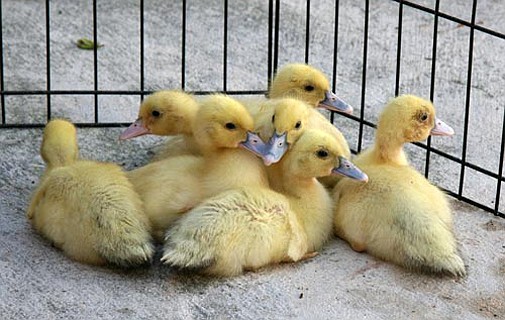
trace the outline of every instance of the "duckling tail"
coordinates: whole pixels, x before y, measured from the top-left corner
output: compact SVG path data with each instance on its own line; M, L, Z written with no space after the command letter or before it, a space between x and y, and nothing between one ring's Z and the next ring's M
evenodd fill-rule
M405 233L402 237L402 243L396 242L401 248L404 253L404 259L400 262L408 268L420 270L429 273L444 274L459 277L463 277L466 275L465 264L457 252L457 244L450 227L441 221L433 220L431 223L425 224L418 222L417 225L407 228L411 231Z
M464 262L457 254L453 253L452 254L442 255L444 256L433 257L430 259L425 259L421 260L417 257L408 257L406 263L408 267L416 268L427 273L443 274L450 275L457 277L462 277L466 276L466 272Z
M216 260L213 250L210 248L204 248L204 244L202 242L192 238L187 238L176 242L173 238L177 237L175 228L172 228L167 234L162 260L162 262L171 266L183 269L205 269L213 265Z
M48 168L52 168L70 165L76 161L78 157L78 148L76 130L75 126L71 123L65 120L59 119L49 121L44 130L43 139L41 147L41 155Z

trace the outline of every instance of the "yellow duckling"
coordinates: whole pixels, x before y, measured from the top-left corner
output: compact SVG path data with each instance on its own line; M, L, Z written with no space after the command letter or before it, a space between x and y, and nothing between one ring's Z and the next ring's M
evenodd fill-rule
M46 170L28 208L27 216L34 228L72 259L85 263L97 265L111 263L121 266L129 266L138 265L150 261L154 251L151 241L148 222L142 210L142 202L123 172L119 167L113 164L78 160L78 150L75 127L69 122L62 120L52 120L46 125L41 148L41 155L46 164Z
M336 173L342 173L352 177L364 179L364 175L347 161L340 157L335 139L323 132L308 129L298 140L282 161L284 193L280 194L266 188L256 187L244 187L227 191L207 200L184 216L168 231L162 260L167 264L181 268L198 269L206 274L218 276L232 276L240 274L245 270L254 270L266 265L283 261L296 261L313 256L330 237L333 205L331 198L326 190L314 177Z
M286 147L296 141L307 125L310 114L310 107L303 101L291 98L278 98L274 99L269 99L259 104L263 110L260 114L259 112L254 119L255 125L255 130L264 141L268 141L276 134L281 144L287 143Z
M323 73L315 68L306 64L296 63L292 63L280 68L272 81L268 94L269 98L290 97L306 102L311 108L307 124L307 128L312 128L324 131L336 138L345 157L350 159L351 155L349 145L341 131L328 121L329 120L315 109L322 108L329 110L345 113L352 113L353 108L333 93L331 92L329 81ZM337 183L340 177L336 176L327 176L320 179L321 183L331 189Z
M276 99L269 99L261 104L265 107L263 112L256 117L256 130L263 141L268 141L269 148L263 155L264 162L267 166L266 169L269 179L270 185L273 190L278 190L282 180L280 176L282 169L278 163L291 146L295 143L306 128L310 114L310 107L302 101L291 98L278 98Z
M165 230L178 218L184 213L199 204L202 200L228 189L236 188L240 186L268 186L268 179L260 159L246 149L248 149L261 156L261 151L254 150L247 140L252 135L247 132L253 128L252 118L244 107L234 99L221 95L212 95L204 99L192 127L195 141L203 153L202 157L188 155L172 157L152 163L127 173L128 177L143 200L145 213L149 217L154 236L157 240L162 241Z
M153 160L157 160L176 155L200 155L199 149L193 139L192 124L198 110L198 102L189 94L175 90L162 90L149 95L142 103L140 107L138 119L133 123L120 135L120 139L124 140L147 134L151 134L165 136L174 136L156 155Z
M248 150L249 146L245 143L248 139L248 133L252 132L254 128L253 119L247 110L240 102L227 96L219 94L215 94L206 97L202 102L192 127L196 142L205 159L205 168L200 180L202 195L204 199L219 193L223 191L243 186L261 186L268 187L268 179L261 159L255 156Z
M335 188L334 197L336 204L334 225L336 234L350 243L351 247L358 252L366 251L375 256L408 268L438 273L446 273L458 276L464 276L466 272L463 260L458 255L456 241L452 232L452 216L446 196L409 165L403 149L404 143L424 140L430 135L451 135L455 132L435 116L435 109L430 102L412 95L403 95L392 100L385 108L379 118L375 144L356 158L354 162L368 174L370 181L366 184L357 184L348 179L342 179Z

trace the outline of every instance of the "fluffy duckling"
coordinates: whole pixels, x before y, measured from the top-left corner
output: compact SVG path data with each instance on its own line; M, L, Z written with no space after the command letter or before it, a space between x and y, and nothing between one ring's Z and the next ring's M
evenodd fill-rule
M258 132L260 138L265 141L269 141L269 144L277 148L271 149L271 153L267 155L263 155L267 165L277 162L287 150L287 148L295 142L304 130L307 124L310 113L310 107L302 101L291 98L278 98L267 100L261 103L262 112L257 114L255 118L255 131Z
M283 179L284 193L280 194L266 188L256 187L244 187L227 191L207 200L181 218L167 233L163 259L164 263L181 268L196 269L208 275L223 276L232 276L240 274L245 270L254 270L266 265L283 261L295 261L315 255L315 251L321 248L330 236L333 204L330 196L326 190L314 177L336 173L342 173L352 177L364 179L364 175L347 161L340 157L335 139L323 132L309 130L304 132L283 160Z
M119 167L113 164L78 160L78 150L75 127L69 122L62 120L52 120L45 127L41 149L41 155L46 164L46 170L28 208L27 216L35 229L71 258L80 262L97 265L112 263L124 267L142 264L150 260L154 252L149 233L148 221L142 210L142 202L123 172Z
M262 161L251 153L249 146L245 143L249 134L254 130L253 119L247 110L240 102L227 96L219 94L214 94L203 99L192 127L196 142L205 160L205 168L200 180L201 184L202 196L206 198L227 190L243 186L259 186L268 187L268 179Z
M450 135L454 133L452 129L436 117L434 107L430 102L411 95L405 95L393 99L384 109L379 119L375 143L372 147L358 156L354 161L369 175L369 182L365 184L358 184L348 179L342 179L335 188L334 197L336 204L334 223L336 234L347 241L353 249L359 252L366 251L375 256L408 268L430 272L451 274L455 276L464 276L466 272L463 260L458 255L456 242L452 230L452 220L450 208L446 196L409 165L403 149L404 143L424 140L430 135Z
M307 124L307 128L312 128L322 130L335 137L339 143L345 157L350 159L351 155L350 149L347 141L341 131L328 121L329 120L315 109L319 107L329 110L346 113L352 113L353 108L330 91L329 81L322 72L313 67L306 64L297 63L293 63L280 68L272 81L268 94L269 98L287 97L291 97L305 102L313 108L310 112ZM331 189L341 177L335 176L327 176L320 179L323 184Z
M226 190L243 186L268 186L268 179L261 160L249 151L259 155L263 152L259 139L249 131L253 129L253 121L245 108L237 101L223 95L212 95L204 99L197 113L197 119L191 124L195 142L202 151L203 156L199 157L189 155L172 157L152 163L127 173L128 177L141 197L144 203L144 210L150 221L154 237L162 242L165 230L178 218L185 212L194 207L204 199Z
M167 144L156 155L153 160L157 160L176 155L200 155L199 150L193 138L193 134L191 126L195 118L198 108L198 102L189 94L175 90L162 90L149 95L142 103L140 107L138 119L133 123L120 135L120 139L124 140L147 134L151 134L165 136L173 136Z

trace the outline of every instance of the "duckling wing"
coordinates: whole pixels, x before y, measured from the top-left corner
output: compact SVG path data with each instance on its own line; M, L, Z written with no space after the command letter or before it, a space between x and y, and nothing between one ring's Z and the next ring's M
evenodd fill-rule
M207 200L181 218L172 229L167 232L163 260L166 263L177 267L202 269L206 273L221 276L231 276L239 274L247 269L256 269L268 264L283 261L289 256L294 260L304 255L303 235L293 240L292 232L300 230L300 226L292 223L288 201L281 195L270 190L258 188L243 188L225 192Z

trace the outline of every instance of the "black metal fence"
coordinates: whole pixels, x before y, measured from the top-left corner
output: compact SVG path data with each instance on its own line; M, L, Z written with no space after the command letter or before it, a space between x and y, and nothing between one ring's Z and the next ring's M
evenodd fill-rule
M435 86L440 75L437 71L437 55L442 45L452 45L439 42L440 34L439 26L441 21L448 21L455 24L457 28L469 30L468 38L466 74L464 108L459 111L464 114L463 119L462 141L456 152L448 153L432 145L431 138L425 143L415 143L417 147L423 150L425 175L429 176L431 169L430 162L434 155L440 157L458 167L459 175L457 184L444 189L451 195L458 199L493 213L498 216L505 217L503 207L500 203L504 179L503 166L505 143L505 108L501 104L502 124L501 132L497 132L499 144L499 159L497 167L493 170L468 159L468 137L470 133L469 119L473 87L472 80L476 33L482 34L494 41L505 41L505 34L495 29L482 26L477 19L478 0L474 0L469 8L469 19L445 13L441 9L441 0L437 0L428 5L413 1L391 0L390 3L396 7L397 20L395 42L392 47L396 55L394 95L401 93L401 77L404 66L402 59L406 19L403 17L406 10L419 12L433 17L430 56L431 69L429 84L429 98L433 101L435 97ZM145 52L144 37L145 1L140 0L138 13L139 23L139 53L140 73L138 90L99 90L98 48L93 49L93 90L53 90L51 79L51 37L52 1L45 0L45 52L46 86L44 90L34 90L27 88L20 90L7 90L5 72L5 51L9 44L4 41L4 17L9 14L0 2L0 23L2 27L1 40L3 45L0 60L1 121L0 129L17 128L35 128L45 126L45 120L38 123L10 122L8 118L9 106L7 98L15 96L44 96L46 101L45 119L49 121L53 116L51 99L56 96L77 95L93 96L94 121L77 123L81 127L113 127L126 125L126 123L104 122L99 118L100 96L136 96L141 98L150 92L145 85ZM365 130L376 127L374 121L366 118L368 66L370 33L370 18L375 2L368 0L364 0L362 4L363 14L361 71L360 104L353 115L344 115L349 121L353 121L358 127L356 153L362 149ZM264 81L266 85L277 69L280 59L280 39L283 5L280 0L265 1L264 10L268 10L266 58L267 68ZM228 57L229 5L228 0L222 0L222 24L223 38L222 49L222 85L219 91L234 95L262 95L266 90L230 90L228 84ZM494 198L487 202L465 194L465 180L469 169L494 182L496 192L491 192ZM334 17L331 71L331 79L334 91L337 83L338 68L339 38L342 34L339 22L342 16L340 0L336 0L331 8ZM181 0L180 58L180 89L186 89L187 61L187 0ZM319 5L317 1L304 0L305 25L301 26L305 35L303 60L307 63L311 63L311 28L314 22L310 10ZM99 39L97 20L97 0L92 3L92 39L96 44ZM205 94L217 90L189 90L196 94ZM330 114L332 122L335 114Z

